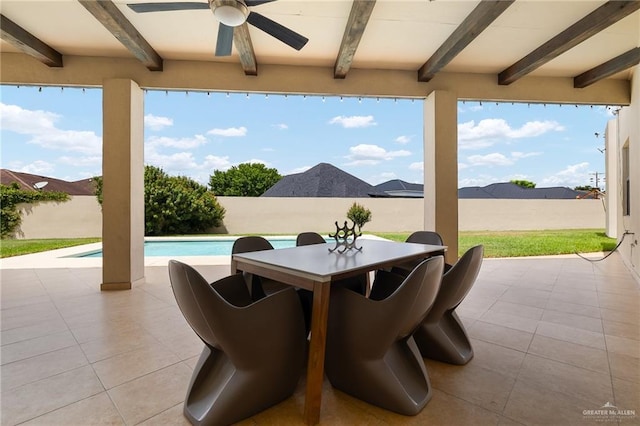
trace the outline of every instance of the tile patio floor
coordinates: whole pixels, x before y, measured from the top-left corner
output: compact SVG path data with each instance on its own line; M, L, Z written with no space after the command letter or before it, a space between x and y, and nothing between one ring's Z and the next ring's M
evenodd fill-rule
M434 390L433 399L417 417L403 417L364 403L335 390L325 380L321 425L375 425L398 424L442 425L595 424L640 424L640 287L615 253L603 262L591 263L573 256L565 257L517 259L485 259L479 280L458 310L465 322L475 349L475 357L467 366L452 366L425 359ZM100 268L73 268L1 269L1 425L63 425L115 424L175 425L188 424L181 413L187 385L202 344L185 322L175 303L165 266L147 266L146 282L130 291L99 292ZM246 421L246 425L302 424L304 385L302 378L295 396ZM635 410L636 416L596 418L582 412L599 409L608 402L624 410ZM196 266L210 281L228 274L228 265Z

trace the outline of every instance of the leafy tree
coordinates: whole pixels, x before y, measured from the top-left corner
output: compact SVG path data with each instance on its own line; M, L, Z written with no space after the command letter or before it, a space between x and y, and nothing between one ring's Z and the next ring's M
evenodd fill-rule
M573 189L575 190L578 191L589 191L596 188L594 188L589 185L586 185L582 186L577 186Z
M536 187L536 184L533 182L525 180L511 180L510 182L521 187L525 188L532 189Z
M347 218L351 220L352 222L358 226L359 232L365 224L370 221L372 216L371 211L358 203L354 202L347 212Z
M2 238L9 238L13 237L16 230L19 226L21 222L21 216L17 209L17 205L21 203L32 203L42 201L66 201L70 198L68 194L62 192L23 190L15 181L9 185L4 185L0 184L0 204L1 208L0 217L0 232Z
M275 168L267 168L264 164L256 163L244 163L232 167L226 171L215 170L213 175L210 176L209 186L214 194L221 196L239 196L256 197L261 195L272 186L279 181L282 177Z
M212 192L208 191L206 187L187 177L181 176L170 176L161 169L153 166L145 166L144 180L145 218L145 235L151 236L200 233L206 231L210 228L218 226L222 223L225 211ZM96 186L96 194L98 201L102 204L102 186L101 181Z

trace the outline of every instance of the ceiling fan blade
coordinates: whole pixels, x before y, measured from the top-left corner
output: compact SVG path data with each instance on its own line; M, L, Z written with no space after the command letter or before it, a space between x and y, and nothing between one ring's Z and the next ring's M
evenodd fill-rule
M272 2L277 0L245 0L245 2L246 6L250 7Z
M209 5L207 2L203 3L199 2L175 2L173 3L137 3L127 4L127 6L135 12L140 13L167 11L192 10L209 9Z
M231 56L234 28L221 23L219 23L218 33L215 54L215 56Z
M247 22L276 38L286 44L297 50L302 49L308 41L307 38L256 12L250 12L247 18Z

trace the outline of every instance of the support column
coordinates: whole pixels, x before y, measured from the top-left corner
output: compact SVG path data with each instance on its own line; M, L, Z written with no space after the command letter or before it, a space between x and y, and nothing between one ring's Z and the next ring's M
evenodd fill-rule
M618 177L623 175L619 165L619 158L622 154L622 150L618 145L620 141L618 139L618 119L612 119L607 122L604 139L605 143L605 191L606 195L603 201L606 205L605 214L606 236L617 239L618 235L618 218L619 206L622 206L622 202L619 198L621 181Z
M118 290L131 289L133 284L144 279L144 160L143 129L144 101L143 92L135 81L127 79L110 79L104 81L103 88L103 196L102 213L103 279L100 290Z
M457 260L458 242L458 214L457 119L457 97L455 93L446 91L434 91L426 98L424 106L424 230L434 230L440 234L448 248L446 255L446 262L452 264Z

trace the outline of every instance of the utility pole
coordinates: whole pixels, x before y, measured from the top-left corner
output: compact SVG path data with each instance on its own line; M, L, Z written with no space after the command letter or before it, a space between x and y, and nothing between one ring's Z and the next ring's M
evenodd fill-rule
M590 173L590 175L595 177L590 178L590 181L595 183L594 189L596 189L595 194L595 198L599 198L600 187L599 186L600 180L605 180L604 173L600 172L593 172L595 173Z

